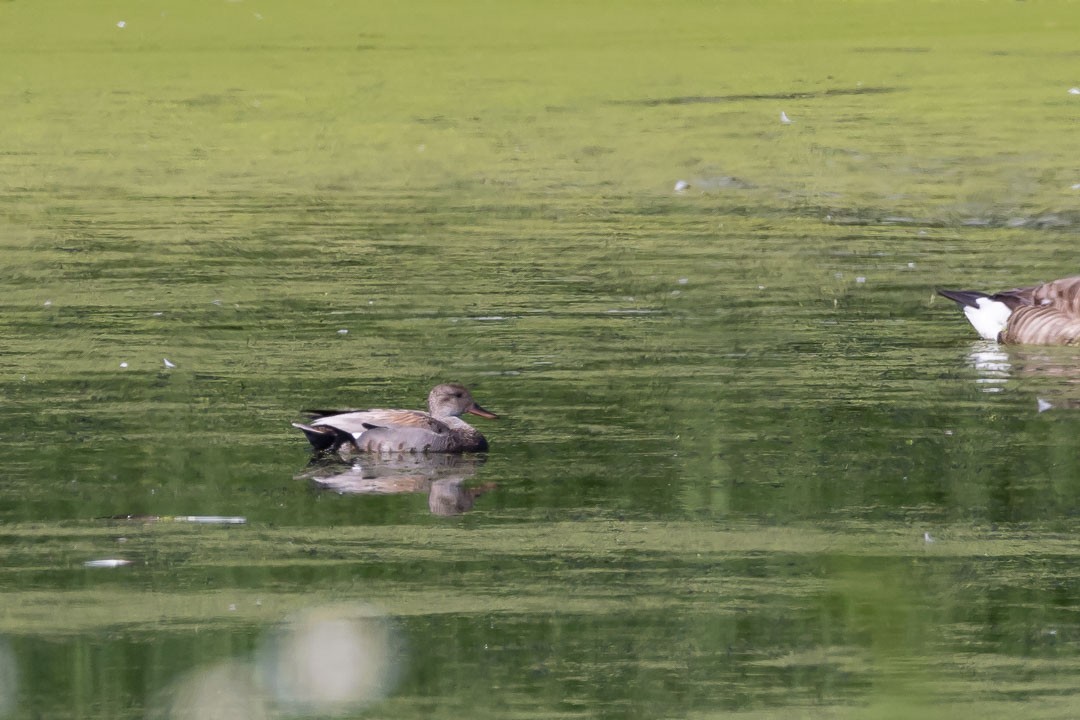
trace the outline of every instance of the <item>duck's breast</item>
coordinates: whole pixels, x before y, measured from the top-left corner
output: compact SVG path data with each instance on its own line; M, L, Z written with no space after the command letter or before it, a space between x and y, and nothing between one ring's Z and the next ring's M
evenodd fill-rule
M484 435L459 417L451 417L443 420L449 430L448 435L445 440L446 447L440 452L484 452L488 450L488 444Z

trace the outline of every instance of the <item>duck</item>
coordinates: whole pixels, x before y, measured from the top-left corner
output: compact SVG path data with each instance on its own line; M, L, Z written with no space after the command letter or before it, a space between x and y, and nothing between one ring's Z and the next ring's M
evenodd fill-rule
M1036 285L989 293L979 291L938 289L938 294L959 304L970 322L982 338L1008 344L1049 345L1069 345L1080 344L1080 276L1073 276Z
M335 410L307 410L314 420L307 423L291 423L305 433L315 452L322 453L335 453L344 458L360 453L448 453L487 452L489 445L484 435L459 417L466 413L497 420L498 415L481 407L463 384L445 383L434 386L428 396L428 412L402 409Z

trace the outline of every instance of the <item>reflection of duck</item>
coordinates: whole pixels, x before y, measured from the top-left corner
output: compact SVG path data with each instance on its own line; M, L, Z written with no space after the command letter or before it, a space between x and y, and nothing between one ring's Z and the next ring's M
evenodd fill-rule
M467 412L490 419L499 417L478 405L463 385L452 383L439 385L432 389L428 397L429 412L395 409L347 410L308 410L316 419L309 424L292 423L305 433L315 450L336 452L344 457L357 453L415 452L452 453L487 451L488 443L482 434L459 417Z
M937 290L939 294L960 304L969 320L983 338L1011 344L1066 345L1080 342L1080 275L1033 286L1013 289L992 294L976 291Z
M371 455L343 470L340 463L315 463L296 477L311 481L316 487L342 494L372 494L427 493L430 512L439 515L456 515L472 509L478 497L498 486L493 482L466 488L465 481L473 477L484 460L484 456L465 456L457 454L424 455L406 452L400 453Z

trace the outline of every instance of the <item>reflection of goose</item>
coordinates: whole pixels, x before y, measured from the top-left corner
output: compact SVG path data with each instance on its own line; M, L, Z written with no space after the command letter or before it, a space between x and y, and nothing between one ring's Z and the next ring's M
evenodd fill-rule
M457 383L437 385L428 396L428 412L394 409L346 410L317 410L309 411L316 419L309 424L292 423L305 433L315 450L335 452L345 456L357 453L414 452L453 453L486 451L489 445L481 433L459 417L468 412L488 419L498 416L479 406L465 387Z
M1026 390L1034 392L1037 396L1036 402L1039 413L1051 409L1080 409L1080 370L1074 349L1035 349L1013 350L1013 358L1017 374Z
M937 290L939 294L960 304L970 322L983 338L1011 344L1066 345L1080 342L1080 275L1033 286L1013 289L992 294L976 291Z
M1012 367L1009 354L998 344L979 339L973 343L971 352L967 356L970 364L977 371L979 376L975 382L983 385L983 392L1000 392L1009 378Z
M342 494L371 494L428 493L428 504L432 513L440 515L460 514L471 509L478 497L497 487L494 482L466 488L465 481L473 477L484 460L483 456L467 456L450 454L424 455L414 453L370 454L365 459L343 469L340 463L316 463L296 477L311 481L316 487Z
M967 357L969 363L978 375L975 380L984 392L996 393L1005 390L1006 386L1034 397L1037 409L1040 413L1050 409L1080 409L1080 365L1075 348L1055 347L1017 347L1005 348L998 344L984 340L973 341Z

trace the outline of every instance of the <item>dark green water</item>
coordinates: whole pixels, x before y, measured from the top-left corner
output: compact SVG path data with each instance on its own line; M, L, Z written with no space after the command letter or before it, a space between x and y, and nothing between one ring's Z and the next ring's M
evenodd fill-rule
M664 6L630 3L614 18L604 6L419 8L235 3L69 6L18 1L0 4L0 119L9 130L0 149L0 398L0 716L17 718L344 717L616 718L1073 717L1076 713L1078 546L1080 357L1074 349L1008 349L982 342L935 286L996 289L1074 274L1080 199L1073 184L1072 6L1064 3L820 4L811 23L783 3ZM493 446L487 458L458 465L309 469L307 442L288 425L307 407L419 407L435 382L462 381L500 420L476 420ZM245 524L198 524L184 516L244 517Z

